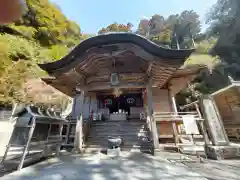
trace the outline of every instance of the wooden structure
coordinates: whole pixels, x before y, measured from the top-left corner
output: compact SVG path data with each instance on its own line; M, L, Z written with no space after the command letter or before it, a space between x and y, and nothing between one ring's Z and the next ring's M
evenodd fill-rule
M203 116L205 120L203 125L203 132L205 143L205 152L208 157L218 160L220 159L237 158L240 156L239 152L240 146L230 141L236 141L236 138L231 138L231 133L228 131L238 127L236 123L230 123L222 118L225 111L225 109L218 108L224 104L220 104L226 101L219 101L222 99L220 98L216 96L219 93L223 93L230 88L230 89L235 86L231 86L221 91L221 90L210 95L203 96L200 100L187 105L181 107L182 110L187 109L191 109L196 108ZM198 108L200 104L200 109ZM235 135L237 134L232 134Z
M187 58L188 58L195 49L173 49L165 48L154 43L145 38L135 34L129 33L111 33L90 38L82 42L76 47L66 56L60 60L55 62L38 65L51 76L43 79L46 83L54 87L60 91L74 98L74 102L71 119L76 121L77 117L82 116L85 120L89 119L91 113L102 113L105 120L109 120L108 117L115 117L113 114L127 114L127 117L139 117L140 120L140 114L144 114L149 123L155 148L158 148L159 142L157 130L157 126L161 126L160 131L164 131L166 127L161 123L157 125L154 114L165 112L175 112L176 104L173 97L191 81L199 72L206 68L198 65L181 68ZM168 131L166 135L173 135L177 138L176 121L166 121L165 124L169 124L174 130ZM138 111L139 116L135 116Z
M48 110L42 110L33 106L29 106L17 112L15 112L14 117L17 117L16 122L9 143L7 147L4 155L2 161L6 169L12 169L16 168L19 170L25 165L40 160L41 158L50 156L54 154L58 155L62 141L62 129L63 125L66 121L59 116L61 115L56 113Z
M225 128L229 139L231 141L240 142L240 82L238 81L232 81L232 83L228 86L213 93L212 96L213 96L221 116Z
M82 131L82 137L83 143L82 141L81 145L84 145L84 141L85 143L86 141L91 129L92 115L88 120L84 119L86 120L81 119L84 118L81 116L76 118L78 119L77 120L73 119L74 120L69 119L68 122L64 123L63 127L62 136L63 141L62 146L62 148L66 148L67 149L73 147L74 147L74 142L76 135L76 130L77 124L80 124ZM81 148L82 150L82 147Z
M240 90L239 92L240 82L238 81L231 81L231 84L211 94L216 104L218 110L220 114L225 129L228 137L230 141L239 142L240 140L240 122L239 118L240 112ZM182 109L191 109L195 110L199 105L199 101L198 101L191 103L182 107Z

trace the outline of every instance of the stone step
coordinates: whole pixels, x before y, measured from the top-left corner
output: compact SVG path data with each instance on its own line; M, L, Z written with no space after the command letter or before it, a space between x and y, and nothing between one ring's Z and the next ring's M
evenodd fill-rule
M92 143L86 143L86 147L91 146L100 146L106 148L108 147L108 144L103 142L101 143L94 142ZM120 147L128 147L139 146L140 148L140 144L136 142L137 143L125 143Z
M133 130L127 129L123 130L125 129L120 130L114 129L107 130L109 129L104 129L98 130L95 129L91 130L90 134L96 134L94 135L99 134L110 134L108 135L115 134L133 134L138 135L136 134L141 133L141 131L137 129L138 130Z
M125 126L115 125L113 126L93 126L90 128L98 130L99 129L109 129L107 130L114 129L125 129L123 130L127 129L129 130L130 129L145 129L140 126Z
M106 137L96 137L92 138L88 138L87 141L88 142L95 142L102 141L107 142L108 140L108 138ZM140 141L137 137L133 137L129 136L131 137L125 137L121 139L125 142L135 142Z
M106 138L100 138L98 139L87 139L89 140L85 143L91 144L92 143L108 143L108 139ZM132 143L139 142L139 140L137 139L123 139L123 143L125 144L126 143Z
M111 136L114 137L121 137L124 141L131 140L132 142L132 140L136 141L140 140L138 137L134 136ZM98 136L94 137L88 137L87 141L88 139L88 141L99 140L106 140L107 141L109 139L108 136Z
M142 126L136 125L123 125L115 124L110 126L109 124L108 126L104 125L93 125L90 127L95 128L144 128Z
M138 128L134 129L136 128L97 128L95 129L91 129L91 132L107 132L105 131L110 132L139 132L144 130Z
M144 128L142 126L136 125L123 125L116 124L112 125L111 126L109 125L105 126L107 125L93 125L90 127L95 128L109 128L107 129L114 128L130 128L128 129L133 128Z
M99 135L97 134L106 135L111 135L118 134L127 135L131 135L135 136L134 135L136 136L140 133L142 133L138 130L133 130L135 131L128 130L130 131L117 130L113 131L115 130L109 131L108 130L102 131L97 131L93 130L95 131L91 131L90 135Z
M113 136L131 136L136 137L145 136L148 134L144 134L137 131L132 132L132 131L125 132L123 131L111 131L107 132L107 131L98 132L94 131L96 132L91 132L89 136L90 137L94 137L101 136L106 137L111 136L115 137Z
M111 124L105 123L107 124L92 124L92 127L101 127L101 126L105 127L109 127L110 125L110 127L114 126L118 126L131 127L140 127L144 125L140 124L132 124L128 123L124 124L114 123L109 123Z
M102 133L96 132L91 132L89 136L90 137L100 137L98 136L102 137L106 137L110 136L114 137L118 136L122 137L129 136L138 137L138 132L100 132Z
M139 121L122 121L124 122L116 121L102 121L100 122L94 122L92 123L93 127L94 125L98 126L101 125L110 126L115 124L122 125L142 125L145 123L142 121L137 122Z
M108 121L98 122L100 121L93 122L91 132L87 140L86 144L86 148L89 149L94 150L95 148L99 149L104 148L106 149L108 145L108 140L109 136L116 137L120 136L123 140L123 143L122 148L130 150L134 147L140 147L140 141L138 135L146 133L144 129L144 125L145 123L144 121L136 120L131 120L127 121Z
M113 127L120 128L124 128L122 127L127 128L143 128L143 126L139 125L125 125L117 124L113 124L111 125L93 125L90 127L95 128L115 128Z
M92 121L93 125L95 123L143 123L146 121L142 120L136 119L133 119L129 120L123 120L117 121L113 120L99 121Z
M101 151L106 153L107 152L107 148L103 146L99 145L93 145L89 146L86 146L84 149L84 153L97 153L101 152ZM136 146L132 145L134 146L127 146L119 148L122 150L120 151L129 151L135 149L140 149L140 146Z

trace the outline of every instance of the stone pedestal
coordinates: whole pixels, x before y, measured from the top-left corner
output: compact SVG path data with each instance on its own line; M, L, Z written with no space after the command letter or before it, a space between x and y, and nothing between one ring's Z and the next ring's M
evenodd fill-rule
M203 115L206 122L207 128L211 136L211 144L205 144L205 150L207 157L213 159L218 160L222 159L235 158L239 157L240 147L235 146L230 144L224 128L220 114L216 105L213 98L210 96L206 96L201 99L200 104Z
M116 148L110 149L107 149L107 155L112 158L115 157L121 156L120 155L120 151L121 153L120 147Z
M205 151L207 155L208 158L216 160L228 159L237 158L235 157L240 157L240 147L232 146L233 145L223 146L216 146L208 145L206 146L205 147Z

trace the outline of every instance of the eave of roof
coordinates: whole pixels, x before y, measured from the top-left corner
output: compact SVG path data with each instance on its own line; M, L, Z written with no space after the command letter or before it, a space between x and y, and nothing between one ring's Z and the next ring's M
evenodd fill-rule
M223 88L211 94L213 96L219 95L231 89L232 88L236 87L240 87L240 81L232 81L231 84L226 87Z
M198 73L205 71L203 70L208 70L208 67L206 65L196 64L194 65L188 65L179 69L173 74L172 78L182 77L184 76L195 75L200 74Z
M154 56L163 58L168 59L172 62L170 63L178 62L179 64L179 60L182 64L184 62L186 58L188 58L195 49L184 49L178 50L174 49L170 49L160 46L157 44L139 35L131 33L108 33L110 34L105 34L96 36L83 41L77 46L67 55L58 61L44 64L39 64L40 68L41 68L46 71L50 74L59 69L66 69L66 71L70 68L73 68L76 64L77 58L81 63L81 57L88 52L88 50L94 47L98 47L100 48L104 46L118 44L133 44L141 48L146 52ZM69 67L67 70L65 67Z

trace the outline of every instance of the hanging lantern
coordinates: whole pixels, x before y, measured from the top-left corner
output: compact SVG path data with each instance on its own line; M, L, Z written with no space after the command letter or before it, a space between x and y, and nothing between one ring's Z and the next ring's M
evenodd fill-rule
M115 86L119 84L119 78L117 73L112 73L110 79L111 85Z

